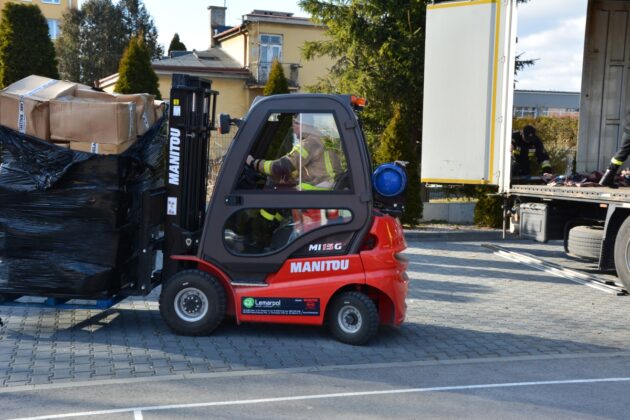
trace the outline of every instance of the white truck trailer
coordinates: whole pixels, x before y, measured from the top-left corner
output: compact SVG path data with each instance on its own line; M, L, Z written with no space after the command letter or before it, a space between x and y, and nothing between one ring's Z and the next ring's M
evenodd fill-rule
M510 185L512 114L516 44L516 0L436 1L427 8L424 110L421 176L422 182L448 184L485 184L498 185L500 193L514 204L521 236L542 241L564 239L565 248L574 254L598 259L600 271L615 270L626 290L630 291L630 188L564 187L541 185ZM576 171L582 173L605 169L620 144L624 117L630 106L630 0L588 0L585 36Z

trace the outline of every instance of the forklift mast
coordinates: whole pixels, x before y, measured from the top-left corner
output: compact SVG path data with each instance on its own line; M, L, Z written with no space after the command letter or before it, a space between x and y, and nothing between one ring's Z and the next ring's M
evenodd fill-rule
M166 280L178 271L178 262L171 259L171 255L194 254L198 245L205 214L208 176L210 132L216 129L214 124L218 92L211 90L211 80L183 74L173 74L169 108L167 166L168 170L166 180L166 213L164 229L164 258L162 278Z

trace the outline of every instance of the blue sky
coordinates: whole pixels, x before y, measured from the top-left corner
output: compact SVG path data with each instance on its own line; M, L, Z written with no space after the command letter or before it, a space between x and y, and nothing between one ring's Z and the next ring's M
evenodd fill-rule
M523 57L538 59L535 66L522 72L518 76L517 89L526 89L579 91L580 87L586 7L587 0L533 0L518 7L518 34L519 40L517 51L525 53ZM154 18L160 35L160 42L167 47L174 33L178 32L181 39L189 49L203 50L209 47L208 5L227 6L226 24L235 25L240 23L242 15L257 9L275 10L292 12L297 16L307 16L299 7L296 0L144 0L145 5Z
M240 24L242 15L249 13L255 9L259 9L291 12L298 16L309 16L301 11L295 0L183 0L176 1L170 0L144 0L145 5L154 18L160 35L160 42L167 47L176 31L180 35L180 39L190 49L202 50L209 47L209 12L206 8L211 5L218 6L226 6L226 24L232 26Z
M517 75L517 89L529 89L567 91L579 91L581 86L581 79L585 21L587 0L533 0L518 7L518 36L517 53L524 53L523 58L537 59L536 64Z

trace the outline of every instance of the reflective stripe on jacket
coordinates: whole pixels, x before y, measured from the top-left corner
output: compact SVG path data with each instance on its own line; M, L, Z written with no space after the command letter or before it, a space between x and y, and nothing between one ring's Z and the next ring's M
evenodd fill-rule
M280 180L290 180L300 183L298 169L301 168L301 182L303 189L330 189L334 184L336 176L343 171L340 159L337 152L324 146L323 142L319 137L312 135L307 135L290 152L276 160L268 160L259 162L257 169L267 175Z

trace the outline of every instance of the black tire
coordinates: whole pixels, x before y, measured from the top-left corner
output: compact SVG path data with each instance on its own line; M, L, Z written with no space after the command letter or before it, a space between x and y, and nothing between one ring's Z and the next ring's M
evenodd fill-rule
M163 285L159 301L160 312L166 324L177 334L190 336L209 335L224 320L226 309L226 293L220 282L215 278L204 272L197 270L185 270L174 275Z
M621 226L617 234L614 247L614 257L617 274L620 280L627 291L630 292L630 217L628 217Z
M362 293L361 292L344 292L334 298L330 304L327 319L329 328L333 336L338 340L345 343L353 345L360 345L364 344L374 337L378 331L379 321L378 311L376 306L369 297Z
M601 253L601 249L604 233L604 228L600 226L575 226L569 232L567 246L569 253L576 256L588 259L599 260Z

